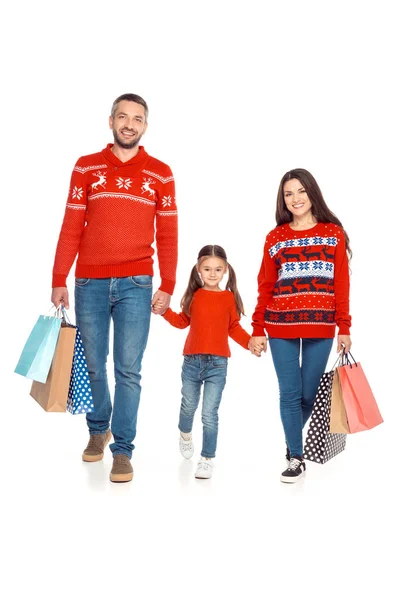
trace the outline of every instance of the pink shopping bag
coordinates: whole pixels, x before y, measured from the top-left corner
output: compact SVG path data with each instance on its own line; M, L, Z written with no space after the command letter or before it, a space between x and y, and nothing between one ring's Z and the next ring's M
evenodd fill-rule
M339 374L342 391L343 401L345 406L348 423L350 433L353 433L370 429L382 423L383 419L381 415L375 399L364 372L360 363L355 361L352 364L348 359L348 364L338 367Z

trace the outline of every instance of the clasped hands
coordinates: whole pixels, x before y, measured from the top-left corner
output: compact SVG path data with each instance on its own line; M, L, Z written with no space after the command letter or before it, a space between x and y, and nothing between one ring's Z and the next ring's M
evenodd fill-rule
M171 298L171 295L167 293L160 290L157 290L154 295L152 299L151 305L153 314L160 315L164 314L169 307Z
M267 340L266 336L252 336L249 341L248 347L251 353L257 357L261 357L261 352L266 352L267 348Z

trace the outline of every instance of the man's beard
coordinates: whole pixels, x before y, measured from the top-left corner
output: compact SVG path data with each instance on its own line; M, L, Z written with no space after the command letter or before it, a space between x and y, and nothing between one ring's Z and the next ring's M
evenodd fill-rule
M135 138L130 142L124 142L119 138L117 130L113 129L113 134L115 143L120 147L124 149L131 149L137 146L142 136Z

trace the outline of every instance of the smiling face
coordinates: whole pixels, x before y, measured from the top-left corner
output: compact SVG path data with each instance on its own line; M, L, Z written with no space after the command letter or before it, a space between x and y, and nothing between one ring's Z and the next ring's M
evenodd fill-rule
M226 262L222 259L214 256L210 256L203 259L198 267L198 270L202 279L204 283L204 289L211 291L215 291L219 289L219 284L227 271L227 266Z
M109 121L110 128L113 132L115 144L125 149L131 149L138 145L141 138L144 134L147 128L146 117L144 107L140 104L130 101L124 100L119 102L116 110L114 116L110 116Z
M312 215L312 204L302 183L297 179L292 179L284 183L283 190L283 195L286 207L291 212L294 217L303 218Z

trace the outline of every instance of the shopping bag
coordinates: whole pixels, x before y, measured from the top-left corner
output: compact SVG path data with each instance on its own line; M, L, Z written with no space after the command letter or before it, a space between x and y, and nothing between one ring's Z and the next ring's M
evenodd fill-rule
M332 388L333 384L334 370L323 374L321 378L316 397L305 442L303 455L305 459L322 464L323 464L344 450L346 443L346 434L338 433L330 433L330 415Z
M73 326L64 322L61 327L53 360L49 372L46 383L42 383L37 381L33 381L30 394L46 412L66 412L68 394L71 376L72 365L76 333L76 328Z
M349 353L353 363L348 356L346 364L338 368L343 399L350 433L355 433L361 431L370 429L382 423L383 419L380 412L376 401L360 363L355 361L354 357Z
M45 383L47 378L54 355L61 324L61 316L57 311L56 316L52 316L40 315L30 334L21 354L20 358L14 372L39 382Z
M330 433L350 433L343 396L338 368L337 367L334 371L331 399L330 422Z
M67 411L73 414L89 413L94 412L94 407L93 400L85 354L81 336L79 328L76 328L76 334L72 369L67 404Z

